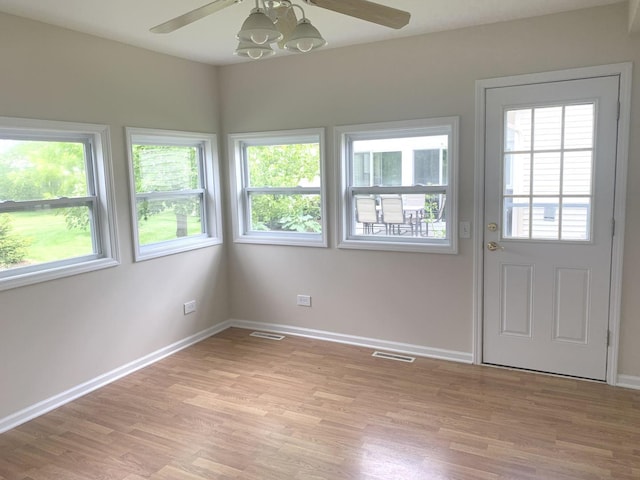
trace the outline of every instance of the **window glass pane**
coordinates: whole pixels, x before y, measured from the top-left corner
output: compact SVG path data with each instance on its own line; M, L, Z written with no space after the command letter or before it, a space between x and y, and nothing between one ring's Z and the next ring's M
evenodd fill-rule
M0 252L0 270L4 270L69 259L94 254L94 250L91 232L90 212L88 207L83 206L69 208L41 209L0 214L0 238L2 242Z
M419 233L424 236L431 238L448 238L447 232L446 203L446 194L427 194L425 197L425 207L419 220L422 224L418 229Z
M586 241L590 240L590 232L591 228L590 224L591 216L590 211L591 199L584 197L564 197L562 204L562 221L561 238L564 240L582 240Z
M559 239L559 198L542 198L538 197L533 199L532 217L532 239Z
M133 145L133 163L136 193L175 191L200 188L199 167L199 148L194 146Z
M319 143L301 143L297 144L269 145L246 146L246 152L249 186L254 187L320 187L320 152Z
M352 233L356 235L362 235L397 238L402 236L411 237L447 238L447 234L445 210L446 194L420 194L386 195L359 195L354 197L353 203L355 223Z
M552 153L538 153L534 154L533 178L533 194L543 194L558 195L560 192L560 152Z
M64 197L83 197L88 195L84 148L84 144L80 142L34 141L28 141L0 139L0 201L22 201L48 199Z
M545 107L543 108L536 108L534 112L534 150L552 150L561 148L562 130L562 119L563 107Z
M570 149L579 148L591 149L593 146L594 124L594 104L587 104L585 105L573 105L565 107L565 131L564 148Z
M563 193L571 195L590 195L592 186L592 151L580 151L578 152L566 152L564 158L563 181Z
M532 113L532 109L522 109L520 110L512 110L506 112L505 132L505 151L531 151Z
M503 238L521 238L528 239L530 234L530 201L529 197L505 197L503 200Z
M192 236L203 234L203 226L201 221L202 203L202 195L186 195L182 198L158 199L137 198L137 204L139 245L145 245Z
M292 195L252 193L249 197L250 207L250 223L252 231L288 232L309 233L320 233L322 225L321 212L321 197L317 194L290 194Z
M512 194L519 195L530 194L531 165L530 160L532 155L528 154L509 154L505 155L504 175L504 193L508 195Z
M425 185L446 185L448 180L448 135L429 135L420 137L394 138L389 138L369 140L357 140L352 142L353 155L351 161L354 174L353 186L402 186ZM371 170L370 177L363 173L362 177L359 172L364 172L367 157L370 158Z
M446 180L447 176L445 158L441 162L440 154L441 150L432 149L427 150L420 150L414 151L414 184L425 185L441 185L446 184Z
M354 154L353 173L353 182L354 186L371 186L371 160L369 152L361 152Z
M373 184L380 186L397 186L402 185L402 152L373 152Z

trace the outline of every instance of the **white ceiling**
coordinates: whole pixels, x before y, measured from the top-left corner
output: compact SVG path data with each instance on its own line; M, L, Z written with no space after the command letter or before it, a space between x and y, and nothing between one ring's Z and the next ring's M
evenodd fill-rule
M0 0L0 11L32 19L167 54L211 64L220 65L246 61L232 54L237 44L235 35L254 4L254 0L246 0L169 34L160 35L150 33L148 28L208 3L212 0ZM464 27L536 16L621 2L627 0L376 0L377 3L408 11L412 14L410 24L400 30L393 30L298 2L305 8L307 16L329 42L325 49ZM291 54L278 49L278 56Z

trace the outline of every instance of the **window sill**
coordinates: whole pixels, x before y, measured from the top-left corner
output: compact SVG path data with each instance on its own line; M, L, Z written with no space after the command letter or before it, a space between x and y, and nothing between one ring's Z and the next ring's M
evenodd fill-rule
M173 244L170 242L154 244L140 247L138 251L135 252L135 262L145 261L166 256L190 251L222 244L223 242L221 238L213 237L209 237L202 239L196 239Z
M321 235L312 234L306 235L302 234L298 235L292 234L293 235L272 234L266 233L264 234L256 233L254 234L250 234L240 235L233 239L235 243L256 244L270 245L293 246L324 248L328 247L327 240Z
M449 241L444 240L440 243L431 242L427 243L387 241L380 241L348 239L339 241L338 248L347 249L375 250L380 251L408 252L419 253L446 254L458 254L457 245L453 244Z
M58 279L117 266L121 263L116 258L103 258L84 262L79 264L69 265L38 271L34 271L21 274L16 269L16 274L0 280L0 291L27 286Z

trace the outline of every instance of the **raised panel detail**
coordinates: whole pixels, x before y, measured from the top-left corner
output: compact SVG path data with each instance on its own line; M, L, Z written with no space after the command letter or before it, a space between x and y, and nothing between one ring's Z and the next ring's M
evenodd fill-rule
M533 285L533 265L502 265L501 276L500 280L501 286L500 290L501 294L500 302L501 308L501 334L531 337Z
M556 268L555 282L554 329L554 340L575 343L581 343L586 344L588 340L588 335L590 291L590 269Z

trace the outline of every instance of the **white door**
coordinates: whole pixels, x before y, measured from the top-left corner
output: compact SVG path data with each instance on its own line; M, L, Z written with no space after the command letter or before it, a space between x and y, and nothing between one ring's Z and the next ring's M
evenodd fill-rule
M594 78L488 89L486 94L485 183L483 362L487 363L602 380L606 378L608 338L619 84L618 75Z

